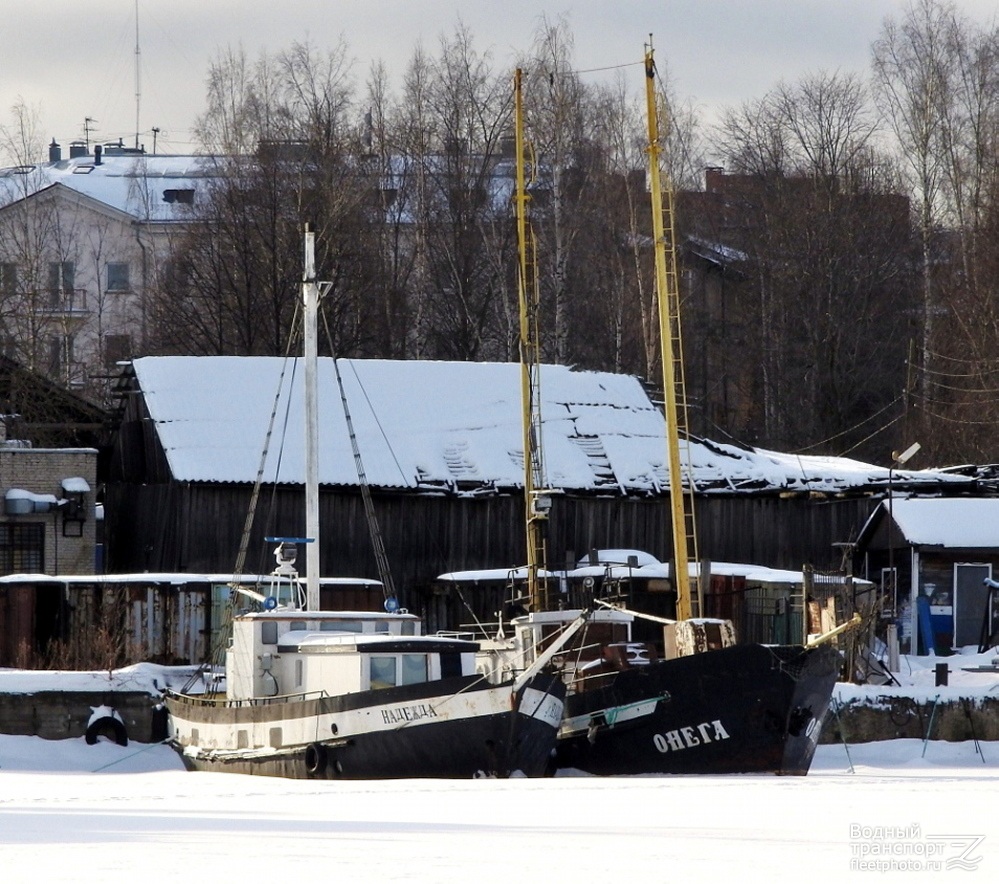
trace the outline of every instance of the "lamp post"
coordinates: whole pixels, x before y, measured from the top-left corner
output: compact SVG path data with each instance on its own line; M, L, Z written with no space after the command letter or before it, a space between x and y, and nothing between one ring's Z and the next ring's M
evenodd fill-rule
M888 507L889 517L887 537L888 549L888 563L889 579L891 590L891 613L893 622L897 614L897 585L894 562L894 547L893 530L894 526L893 507L893 471L905 465L922 447L917 441L901 452L893 451L891 457L891 463L888 473Z

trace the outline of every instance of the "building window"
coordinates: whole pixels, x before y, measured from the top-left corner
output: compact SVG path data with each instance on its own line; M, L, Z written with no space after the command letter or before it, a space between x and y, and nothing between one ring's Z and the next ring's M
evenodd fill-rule
M63 304L69 301L75 287L75 263L70 261L49 262L49 283L48 287L51 306L55 308L61 308Z
M189 205L194 205L194 189L165 189L163 192L163 201L169 204L177 203Z
M10 262L2 262L0 265L0 295L7 297L13 297L17 292L18 287L17 270L17 264Z
M19 524L8 523L0 525L0 570L3 574L24 573L44 573L44 525L40 523L27 523Z
M65 372L67 372L74 361L75 340L73 335L52 335L49 339L49 376L55 378L62 378Z
M49 337L49 363L48 372L50 376L56 378L60 375L63 363L62 356L62 340L60 336L56 335Z
M132 339L130 334L105 334L104 339L104 367L113 370L119 362L127 361L132 356Z
M110 292L122 292L130 290L129 271L129 264L126 262L109 262L107 265L107 285L106 290Z

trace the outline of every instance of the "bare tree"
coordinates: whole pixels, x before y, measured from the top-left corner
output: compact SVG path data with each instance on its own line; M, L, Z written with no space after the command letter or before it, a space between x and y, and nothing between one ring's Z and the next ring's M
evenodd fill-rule
M993 224L999 154L999 37L995 28L984 29L964 17L955 4L938 0L920 0L909 5L899 21L888 19L874 48L874 65L881 103L890 120L919 210L923 297L916 405L924 427L915 430L935 457L968 459L976 450L982 458L994 459L996 446L992 438L999 388L994 353L998 345ZM942 423L949 428L947 433L938 432Z
M819 73L792 85L781 85L763 99L725 116L719 142L730 152L725 158L737 174L728 180L730 222L730 242L748 256L755 275L757 334L761 347L756 369L751 361L746 370L759 371L762 409L755 433L769 444L797 448L823 442L841 452L863 444L871 426L863 424L899 395L902 388L908 272L908 203L897 191L890 163L873 148L874 120L864 87L856 77Z
M451 36L441 37L439 56L430 56L418 49L410 62L398 115L399 182L407 187L404 198L411 214L413 248L417 250L410 312L420 354L444 359L504 358L510 345L500 322L505 301L512 296L511 277L513 240L508 207L499 187L497 166L501 158L504 135L508 132L512 103L508 76L493 73L489 56L478 53L468 30L459 26Z
M175 253L174 271L166 280L155 308L158 349L164 351L255 354L284 352L296 305L296 290L301 271L300 243L303 224L310 223L321 246L316 268L332 285L325 303L336 353L363 351L368 332L369 293L373 283L364 232L368 179L358 158L362 132L354 102L354 87L344 44L322 53L307 44L297 44L275 56L263 55L251 69L241 52L225 52L214 64L209 75L209 109L197 128L213 153L215 168L208 202L192 218L191 231Z
M937 0L918 0L907 9L900 24L891 19L885 20L882 35L874 45L873 63L880 105L901 147L901 154L917 201L922 259L922 281L923 289L921 347L922 365L929 367L936 309L933 281L933 242L935 226L939 221L939 203L944 159L941 108L949 102L952 72L944 35L945 7Z

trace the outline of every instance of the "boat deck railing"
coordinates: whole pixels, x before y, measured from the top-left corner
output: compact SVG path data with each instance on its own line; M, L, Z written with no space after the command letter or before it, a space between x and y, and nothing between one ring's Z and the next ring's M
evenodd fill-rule
M480 640L485 637L483 633L478 631L460 629L458 630L438 630L434 635L440 638L452 640L469 641L473 641Z
M181 693L166 688L163 695L197 706L225 706L229 707L256 706L263 706L291 702L302 702L310 700L330 699L330 694L324 690L312 691L266 697L235 699L212 693L196 695Z

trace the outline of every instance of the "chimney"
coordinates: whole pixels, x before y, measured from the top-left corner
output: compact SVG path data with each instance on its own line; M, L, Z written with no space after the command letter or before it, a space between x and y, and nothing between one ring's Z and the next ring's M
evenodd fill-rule
M85 157L89 155L89 151L85 142L81 141L74 141L70 143L70 159L75 159Z
M725 188L725 171L723 167L707 167L705 170L705 188L707 192L722 192Z
M53 138L51 143L49 146L49 161L52 163L57 163L61 161L61 147Z
M102 161L102 146L98 144L94 146L94 165L101 165Z

